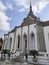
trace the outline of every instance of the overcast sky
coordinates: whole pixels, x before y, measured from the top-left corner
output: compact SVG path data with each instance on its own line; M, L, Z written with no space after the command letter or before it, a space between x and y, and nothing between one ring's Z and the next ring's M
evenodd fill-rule
M0 35L3 34L7 33L9 31L15 27L16 26L20 25L23 21L23 20L27 15L29 11L30 4L30 0L0 0ZM49 0L31 0L32 10L37 17L39 16L41 20L45 20L43 21L48 20L49 20Z

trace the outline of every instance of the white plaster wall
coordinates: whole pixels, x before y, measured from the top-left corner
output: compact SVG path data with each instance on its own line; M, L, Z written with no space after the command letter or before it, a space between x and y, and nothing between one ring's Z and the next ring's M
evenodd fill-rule
M15 33L16 31L15 40L15 46L14 51L18 50L18 36L19 34L21 39L21 26L20 28L16 28L15 31L16 29ZM21 40L20 41L20 45L21 45ZM20 48L21 48L22 47L20 47Z
M24 50L25 46L24 35L25 33L27 36L27 51L28 49L28 26L24 26L22 29L22 50Z
M49 32L49 26L45 26L47 27L44 27L44 35L45 39L46 49L48 53L49 51L49 40L48 36Z
M29 50L34 49L38 49L37 48L37 33L36 28L36 24L31 24L29 27L29 37L31 34L31 32L33 32L35 37L34 36L35 40L34 38L35 41L36 42L32 41L34 42L31 42L31 38L29 38ZM34 47L33 49L33 45L34 45ZM31 43L36 43L34 44Z
M8 49L12 51L13 50L14 38L14 33L16 32L11 32L10 34L9 32L8 44ZM10 43L10 36L12 39L11 49L9 48L10 46L9 47Z
M7 49L8 41L8 35L6 35L5 34L4 39L3 49Z

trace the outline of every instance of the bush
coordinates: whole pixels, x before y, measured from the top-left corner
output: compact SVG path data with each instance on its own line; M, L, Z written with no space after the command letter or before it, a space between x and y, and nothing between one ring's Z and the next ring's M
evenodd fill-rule
M35 60L36 56L38 56L38 54L39 54L37 50L30 50L29 55L35 56L34 57Z

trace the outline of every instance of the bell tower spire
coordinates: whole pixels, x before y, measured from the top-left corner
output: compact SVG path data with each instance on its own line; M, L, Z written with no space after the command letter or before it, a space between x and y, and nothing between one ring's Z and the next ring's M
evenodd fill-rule
M32 10L31 0L30 1L30 9L29 13L32 14L33 13Z

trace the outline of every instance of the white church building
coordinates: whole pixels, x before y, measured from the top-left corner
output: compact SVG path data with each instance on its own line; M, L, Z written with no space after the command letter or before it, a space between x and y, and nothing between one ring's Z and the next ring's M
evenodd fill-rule
M12 51L10 52L15 51L13 52L17 51L22 50L22 51L26 49L28 51L34 49L39 51L40 52L44 52L48 53L49 51L49 21L44 21L46 22L41 21L38 17L35 16L32 10L32 7L30 3L30 9L28 14L26 18L24 18L22 24L19 26L17 26L12 30L6 34L4 34L4 40L3 49L6 49Z

